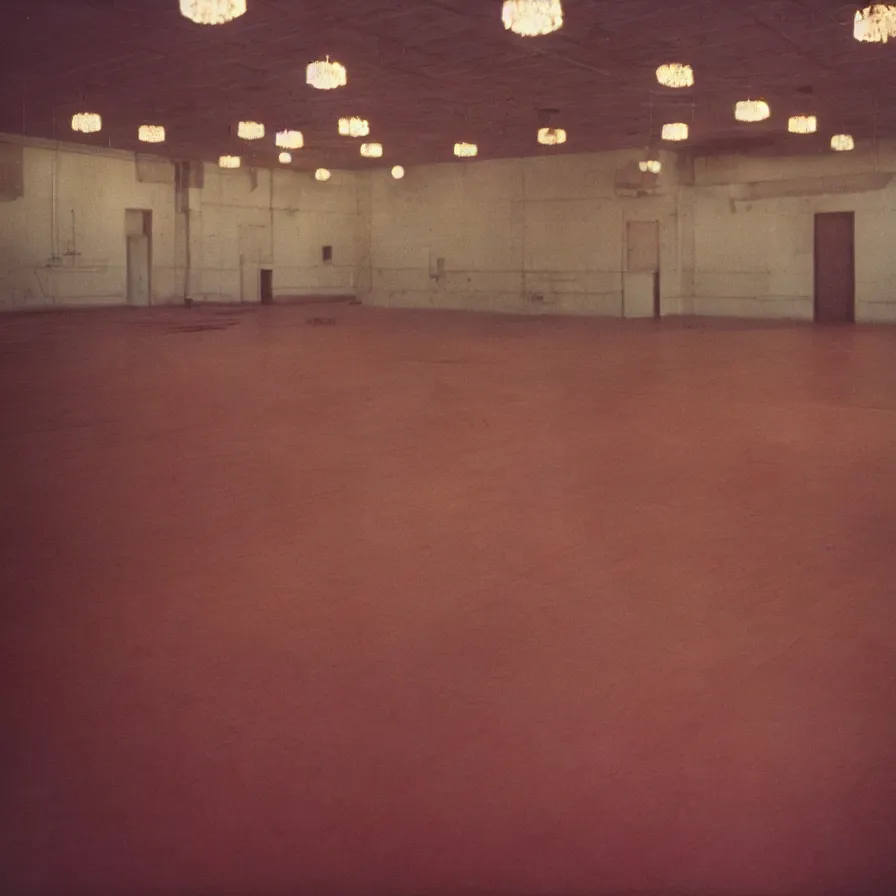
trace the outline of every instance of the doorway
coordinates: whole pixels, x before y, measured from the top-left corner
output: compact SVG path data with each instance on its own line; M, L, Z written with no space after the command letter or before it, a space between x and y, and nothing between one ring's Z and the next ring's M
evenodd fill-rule
M655 221L630 221L626 223L625 268L623 290L624 316L628 318L637 317L660 317L660 274L659 223Z
M273 271L270 269L260 269L260 300L261 304L266 305L273 303Z
M855 271L854 212L816 213L814 221L814 319L816 323L852 323L855 318Z
M152 212L148 210L134 209L125 209L127 279L127 301L129 305L145 306L151 304L152 230Z

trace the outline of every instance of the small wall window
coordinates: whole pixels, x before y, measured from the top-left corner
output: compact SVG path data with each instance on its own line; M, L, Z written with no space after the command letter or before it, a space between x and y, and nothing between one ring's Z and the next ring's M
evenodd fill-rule
M333 249L331 245L326 245L322 247L322 259L324 263L328 263L332 261L333 253Z

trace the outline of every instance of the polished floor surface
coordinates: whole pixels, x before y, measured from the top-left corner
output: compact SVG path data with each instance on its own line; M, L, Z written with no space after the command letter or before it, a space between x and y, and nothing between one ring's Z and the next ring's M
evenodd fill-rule
M632 322L383 311L348 306L35 314L0 317L0 465L2 469L0 745L0 891L4 894L166 896L690 894L821 896L896 891L896 329L696 321Z

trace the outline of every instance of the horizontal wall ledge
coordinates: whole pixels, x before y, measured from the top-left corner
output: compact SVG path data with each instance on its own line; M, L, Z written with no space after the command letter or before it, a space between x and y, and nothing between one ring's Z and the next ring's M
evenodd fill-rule
M863 193L883 190L892 182L894 174L882 172L869 172L856 174L838 175L827 177L812 177L775 181L764 181L730 185L729 189L729 197L736 201L745 201L791 197L800 197L824 195Z

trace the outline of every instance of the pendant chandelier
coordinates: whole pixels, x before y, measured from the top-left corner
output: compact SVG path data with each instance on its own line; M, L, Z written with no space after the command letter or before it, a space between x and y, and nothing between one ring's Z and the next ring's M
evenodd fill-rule
M854 138L848 134L837 134L832 137L830 145L833 151L842 152L850 151L854 150L855 146Z
M292 156L290 152L284 151L279 154L278 159L281 164L288 164L292 162Z
M853 35L855 40L865 42L876 42L885 43L891 38L896 38L896 6L885 4L873 4L861 10L857 10L855 14Z
M478 152L478 147L476 144L462 143L456 143L454 146L454 156L461 158L469 158L477 156Z
M347 85L347 73L345 67L337 62L331 62L328 55L324 61L317 61L308 65L306 73L306 83L315 88L323 90L335 89Z
M656 72L657 81L662 85L672 88L685 88L693 86L694 82L694 76L692 67L690 65L678 63L670 63L659 66Z
M315 171L315 179L320 182L324 182L328 181L331 177L331 173L328 169L320 168Z
M560 0L505 0L502 11L502 19L505 29L510 30L519 35L527 37L539 36L551 33L562 27L563 23L563 14Z
M391 171L392 177L397 180L402 179L405 175L405 169L401 166L394 166Z
M358 117L344 117L339 119L338 124L338 131L341 136L349 136L354 138L368 136L370 132L369 122Z
M689 135L689 127L686 123L678 122L664 124L662 130L662 139L667 141L678 142L687 140Z
M763 100L745 100L737 103L735 107L735 117L738 121L747 122L758 122L769 118L770 114L770 109L768 103Z
M220 25L231 21L246 13L246 0L180 0L180 11L185 17L198 24L205 25Z
M284 130L276 133L275 140L275 144L278 148L290 150L299 149L304 146L304 138L302 132L291 130Z
M219 167L223 169L235 169L240 168L241 160L239 156L234 156L224 155L219 157Z
M255 140L263 138L265 134L265 126L261 123L250 121L241 121L238 125L238 135L241 139L248 140Z
M567 142L567 132L561 128L543 127L538 130L538 142L543 145L552 146L563 144Z
M99 132L102 127L102 120L100 115L96 113L88 113L84 112L73 115L71 122L71 128L75 131L87 134Z
M793 116L789 118L788 125L788 132L796 134L811 134L817 132L817 118L813 115L808 116Z
M145 124L138 127L138 138L141 142L158 144L164 142L166 138L165 126Z
M360 155L366 158L381 158L383 155L383 146L379 143L363 143L360 148Z
M650 160L639 161L639 168L642 173L650 173L656 175L660 173L662 169L662 164L659 160Z

